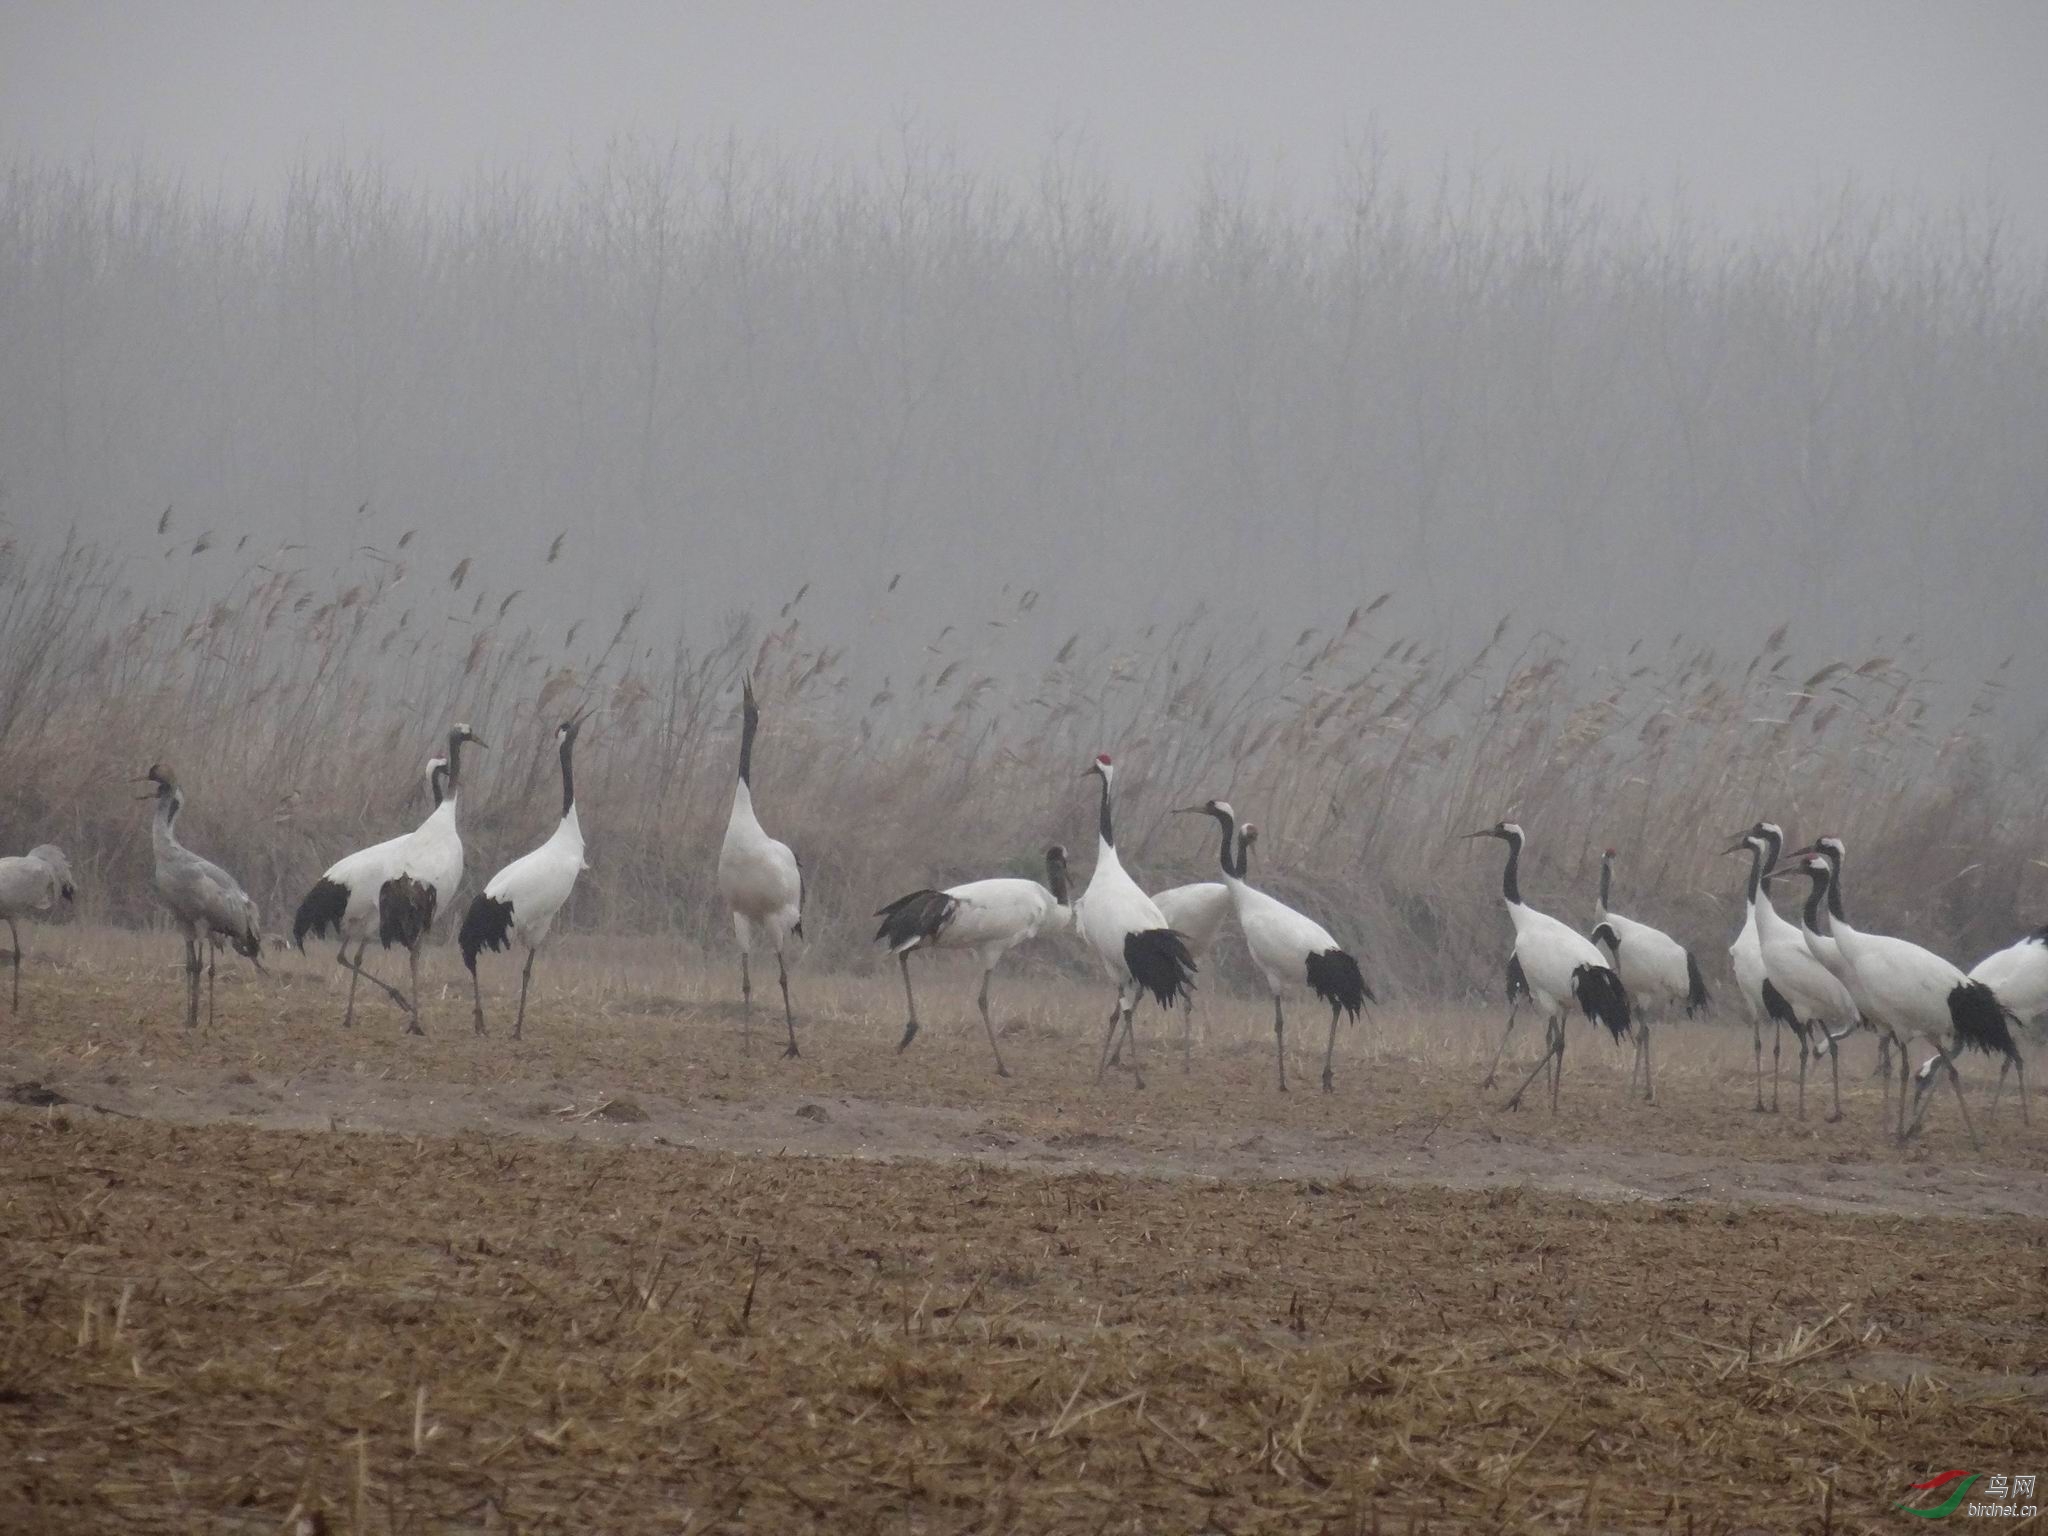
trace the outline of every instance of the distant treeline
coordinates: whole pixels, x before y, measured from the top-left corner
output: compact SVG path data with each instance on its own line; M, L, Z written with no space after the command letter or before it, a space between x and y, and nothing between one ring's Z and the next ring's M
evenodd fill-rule
M1022 197L914 142L864 168L797 163L738 143L661 150L625 144L560 186L481 176L457 193L416 193L362 163L306 163L273 201L228 204L149 170L18 165L0 180L0 519L40 540L70 531L133 555L168 504L188 545L211 536L216 561L128 579L175 602L226 592L233 543L294 544L369 581L408 530L411 556L443 568L468 555L523 616L562 624L644 593L650 618L709 642L732 612L765 612L812 578L811 615L880 673L908 675L933 628L981 622L1004 584L1043 600L989 642L1006 672L1030 672L1073 630L1174 618L1199 600L1291 630L1339 621L1363 597L1394 588L1391 617L1432 645L1476 646L1504 613L1610 663L1637 637L1685 633L1745 655L1785 616L1825 655L1917 633L1920 651L1967 676L2048 646L2042 530L2048 527L2048 310L2039 255L2013 258L1988 214L1926 221L1845 192L1777 241L1733 245L1671 213L1611 209L1563 181L1530 189L1451 180L1421 196L1397 190L1366 151L1331 186L1279 203L1220 175L1170 227L1135 216L1083 160L1055 153ZM2022 678L2019 699L2036 715L2045 690ZM468 623L439 606L414 623Z

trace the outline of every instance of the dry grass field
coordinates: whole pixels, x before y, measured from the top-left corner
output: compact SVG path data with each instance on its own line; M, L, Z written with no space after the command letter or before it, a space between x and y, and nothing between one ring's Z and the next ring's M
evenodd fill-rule
M1011 1079L992 1076L963 965L918 966L926 1030L904 1056L894 971L795 978L805 1055L782 1061L771 1011L745 1051L730 969L646 943L577 940L542 965L526 1039L507 1040L509 964L487 972L495 1033L475 1038L452 951L429 956L428 1039L408 1040L380 1001L345 1035L332 960L278 955L271 981L223 969L219 1027L187 1035L172 938L35 928L22 1008L0 1031L0 1523L8 1531L1247 1531L1895 1529L1905 1484L1949 1467L2037 1473L2048 1376L2048 1121L2023 1129L2009 1102L1974 1153L1946 1099L1907 1149L1884 1137L1867 1043L1847 1053L1844 1121L1828 1124L1825 1078L1809 1085L1807 1116L1754 1114L1748 1028L1675 1024L1658 1036L1659 1105L1630 1102L1622 1054L1575 1028L1559 1116L1479 1091L1499 1015L1393 1008L1339 1039L1336 1093L1316 1092L1321 1022L1302 1009L1293 1094L1275 1093L1267 1017L1254 999L1204 997L1188 1071L1172 1024L1143 1013L1146 1083L1092 1081L1103 998L1014 963L995 985Z

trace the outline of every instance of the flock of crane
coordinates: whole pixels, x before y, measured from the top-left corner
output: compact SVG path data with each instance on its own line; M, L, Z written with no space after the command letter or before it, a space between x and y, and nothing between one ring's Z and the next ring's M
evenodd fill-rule
M1855 929L1844 912L1842 840L1825 836L1787 856L1779 826L1760 820L1727 849L1750 857L1743 925L1730 951L1739 994L1752 1024L1757 1110L1776 1110L1783 1031L1797 1041L1801 1116L1809 1063L1827 1057L1840 1119L1839 1042L1858 1029L1876 1035L1889 1113L1892 1060L1898 1061L1896 1132L1903 1141L1922 1124L1930 1088L1946 1077L1974 1143L1977 1137L1954 1060L1966 1048L2002 1057L1992 1114L2009 1072L2017 1072L2022 1115L2030 1119L2016 1025L2048 1008L2048 925L1964 971L1915 943ZM1087 889L1072 896L1064 847L1046 850L1046 882L1006 877L913 892L881 908L877 938L900 963L909 1020L897 1050L908 1049L920 1029L908 958L920 949L971 950L983 970L977 1003L1000 1077L1007 1075L989 1006L989 980L1004 954L1037 935L1071 927L1097 956L1115 990L1096 1079L1125 1062L1142 1088L1134 1007L1148 993L1164 1009L1190 1004L1196 967L1232 917L1273 1000L1277 1087L1286 1092L1285 998L1304 989L1331 1010L1321 1085L1331 1091L1337 1027L1375 1000L1357 961L1323 926L1247 881L1257 830L1220 799L1179 809L1218 823L1221 878L1148 895L1122 866L1115 841L1112 758L1101 754L1085 770L1099 781L1097 858ZM1508 845L1501 892L1515 935L1507 966L1509 1017L1484 1084L1490 1087L1524 1005L1544 1020L1545 1050L1506 1103L1512 1109L1545 1073L1554 1112L1562 1083L1567 1017L1576 1010L1634 1048L1630 1088L1653 1100L1650 1020L1681 1010L1690 1018L1710 1001L1697 958L1664 931L1610 910L1613 848L1603 856L1594 925L1588 934L1523 902L1517 873L1527 838L1519 824L1504 822L1471 834ZM434 808L420 827L334 862L297 907L292 940L333 937L350 980L342 1025L354 1024L356 984L367 979L405 1012L407 1033L419 1034L419 950L465 869L457 818L465 749L487 746L463 723L426 767ZM512 1037L521 1036L534 963L586 863L574 787L574 750L586 712L556 728L563 806L553 834L496 873L466 909L457 940L472 980L475 1032L487 1033L477 962L482 951L526 950ZM799 1053L786 956L790 940L803 937L803 870L791 847L767 834L754 809L751 768L760 715L749 678L744 684L738 776L717 870L740 950L742 1000L751 1042L752 953L761 940L775 953L789 1057ZM202 970L212 1023L216 952L229 945L263 969L258 907L229 872L184 847L175 828L185 795L169 766L149 768L155 891L185 938L186 1026L196 1027ZM19 1008L21 947L16 918L74 898L72 874L60 848L48 844L0 862L0 913L13 937L14 1007ZM364 966L370 940L407 951L411 992L374 977ZM1798 924L1785 920L1768 896L1772 881L1798 876L1810 882ZM1762 1032L1767 1021L1774 1033L1771 1104L1762 1097ZM1909 1064L1915 1040L1932 1048L1916 1074Z

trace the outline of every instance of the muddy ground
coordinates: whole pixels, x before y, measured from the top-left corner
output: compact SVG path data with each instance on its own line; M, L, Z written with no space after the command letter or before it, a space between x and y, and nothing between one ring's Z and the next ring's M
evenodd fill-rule
M526 1039L509 1041L493 976L491 1037L471 1033L468 998L444 973L429 991L426 1040L403 1038L385 1004L339 1030L340 992L313 962L284 962L271 982L223 978L219 1025L183 1031L178 977L152 948L50 954L0 1043L0 1530L846 1530L1897 1529L1905 1483L1950 1467L2041 1474L2048 1345L2048 1129L1984 1116L1990 1074L1972 1064L1981 1153L1945 1097L1907 1148L1886 1137L1867 1045L1844 1057L1845 1119L1830 1124L1824 1070L1797 1120L1788 1076L1776 1115L1756 1114L1748 1029L1680 1024L1659 1033L1659 1105L1629 1099L1624 1056L1575 1030L1559 1116L1479 1090L1499 1015L1393 1009L1340 1042L1335 1093L1320 1093L1321 1021L1302 1017L1291 1094L1275 1092L1271 1036L1250 1000L1204 1008L1189 1071L1150 1018L1143 1091L1124 1073L1096 1086L1096 992L1057 981L998 984L1008 1080L994 1077L961 970L921 969L926 1030L905 1054L894 976L799 978L803 1056L780 1058L780 1018L757 1012L752 1050L720 986L590 957L542 980Z

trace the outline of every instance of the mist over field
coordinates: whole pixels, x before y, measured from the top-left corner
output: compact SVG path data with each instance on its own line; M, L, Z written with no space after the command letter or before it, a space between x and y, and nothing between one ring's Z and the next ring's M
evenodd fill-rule
M327 134L279 89L320 26L262 21L234 46L267 54L221 98L280 128L257 153L196 87L221 60L153 14L99 55L49 18L10 20L16 53L77 75L76 101L21 73L0 187L0 825L14 844L67 819L111 912L139 917L143 830L104 782L161 755L207 763L190 822L231 843L275 912L348 840L400 822L434 734L459 715L505 743L475 795L484 862L531 826L546 728L572 698L606 710L588 772L606 856L577 905L614 926L702 931L740 670L774 678L764 754L849 954L867 909L897 884L1026 861L1050 837L1086 843L1077 765L1104 747L1129 759L1133 838L1153 871L1201 869L1159 810L1223 791L1268 825L1272 878L1321 887L1416 985L1490 981L1492 861L1442 853L1450 833L1517 812L1547 881L1580 890L1591 849L1621 840L1643 897L1718 932L1735 886L1724 834L1760 814L1846 817L1873 900L1981 948L2040 904L2048 503L2048 289L2028 127L1985 22L1921 41L1878 27L1878 71L1927 71L1923 94L1884 104L1799 27L1782 44L1818 73L1687 109L1705 125L1662 161L1630 127L1685 115L1561 56L1503 61L1500 38L1438 36L1389 12L1357 86L1317 67L1299 15L1237 59L1234 20L1193 9L1182 41L1244 94L1299 70L1304 100L1203 120L1146 48L1079 132L1059 106L975 106L946 61L965 33L901 34L950 116L866 96L861 130L844 133L731 13L696 41L737 48L787 121L707 111L620 57L621 35L561 41L563 72L501 139L465 107L543 66L527 21L476 20L504 78L450 62L443 124L396 87ZM1391 73L1401 40L1471 66L1432 119ZM1551 72L1542 130L1488 116L1492 83ZM150 38L174 61L164 106L129 92ZM1670 72L1679 35L1635 26L1610 38ZM416 70L461 40L439 12ZM1836 126L1798 128L1803 95L1832 104ZM1460 123L1488 124L1503 152L1458 143ZM336 71L375 71L337 39Z

